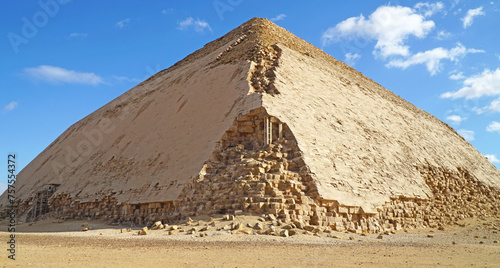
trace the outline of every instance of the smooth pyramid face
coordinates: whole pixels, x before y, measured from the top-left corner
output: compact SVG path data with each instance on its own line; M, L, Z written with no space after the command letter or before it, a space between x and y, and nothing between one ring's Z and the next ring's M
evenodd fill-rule
M238 210L259 213L271 213L288 220L298 220L313 224L335 226L340 216L359 221L368 216L377 218L379 211L387 211L391 204L406 200L433 202L441 192L450 191L460 197L460 187L476 191L497 191L500 187L500 171L445 123L405 101L348 66L268 20L255 18L195 52L173 66L153 76L70 127L25 168L19 174L17 183L18 193L26 217L36 218L43 212L32 208L43 192L51 197L46 210L74 216L110 215L131 220L141 218L172 218L203 213L216 213ZM0 201L6 205L6 193ZM57 189L46 191L49 185ZM485 198L484 202L497 202Z

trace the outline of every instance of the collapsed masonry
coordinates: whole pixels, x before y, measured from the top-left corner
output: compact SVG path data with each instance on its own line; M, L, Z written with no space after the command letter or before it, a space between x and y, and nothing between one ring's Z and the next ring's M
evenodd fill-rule
M172 67L152 77L71 127L18 175L20 211L33 220L45 217L74 218L106 218L113 222L128 221L145 224L160 220L171 221L202 214L245 213L272 214L285 223L293 222L298 227L308 225L327 226L337 231L376 232L404 228L434 227L470 217L500 216L500 171L448 126L437 119L413 106L347 66L267 20L253 19L209 44ZM58 187L48 200L48 209L32 214L38 197L33 191L39 185L52 183L56 178ZM79 148L87 141L101 140L93 150L81 151L79 156L68 162L71 147ZM5 193L0 200L5 205Z
M424 166L418 168L435 196L429 200L400 197L395 197L381 207L377 213L365 213L360 206L343 206L335 200L324 200L319 195L315 184L290 129L276 118L269 115L262 107L239 118L218 143L210 158L204 165L199 175L187 183L178 199L173 202L159 202L133 205L129 204L118 205L113 198L84 203L72 202L64 194L51 201L53 216L67 218L97 218L104 217L116 221L127 221L145 224L160 220L173 221L196 215L233 213L238 210L259 214L272 214L285 223L293 222L298 226L314 225L329 226L334 230L341 231L377 232L407 228L437 227L439 225L450 224L464 218L496 216L500 215L500 192L495 188L485 186L465 170L450 171ZM265 131L270 124L272 131Z

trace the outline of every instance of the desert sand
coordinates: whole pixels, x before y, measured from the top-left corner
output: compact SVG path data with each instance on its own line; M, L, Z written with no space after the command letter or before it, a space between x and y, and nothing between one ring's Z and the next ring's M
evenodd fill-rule
M272 235L244 234L240 231L216 230L235 221L245 224L258 221L257 217L245 216L236 216L235 220L229 221L219 218L198 220L194 219L188 226L187 222L177 225L177 230L171 231L171 225L159 230L149 230L147 235L137 235L141 227L123 226L113 226L97 221L67 221L47 220L18 226L16 261L11 261L4 252L0 262L3 267L360 267L500 267L500 219L470 219L459 223L460 225L446 227L442 230L435 229L411 230L385 234L380 239L378 234L363 235L337 232L314 234L299 234L287 237ZM192 234L187 234L192 227L199 230L213 222L215 226L207 231L197 231ZM0 241L6 241L9 233L0 231ZM89 228L87 232L80 231L84 228ZM121 232L130 228L130 232Z

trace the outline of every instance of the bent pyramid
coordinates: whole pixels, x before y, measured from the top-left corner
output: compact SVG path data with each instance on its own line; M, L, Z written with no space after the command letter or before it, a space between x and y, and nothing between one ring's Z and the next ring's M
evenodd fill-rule
M47 216L68 218L89 217L105 217L111 220L145 222L155 220L179 219L190 215L241 212L273 214L284 222L328 226L338 230L350 229L373 232L404 227L434 226L467 217L499 214L500 171L450 127L433 116L412 105L350 67L265 19L254 18L190 55L168 69L158 73L76 123L69 128L19 173L16 188L21 213L28 221ZM0 201L7 204L5 192Z

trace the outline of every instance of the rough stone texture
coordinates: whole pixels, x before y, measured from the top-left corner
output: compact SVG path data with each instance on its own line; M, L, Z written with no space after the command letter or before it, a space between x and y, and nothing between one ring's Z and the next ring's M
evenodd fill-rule
M355 233L370 233L409 228L437 227L441 225L454 223L458 220L470 217L500 216L500 192L493 187L489 187L480 182L464 169L455 171L432 167L428 165L417 168L433 194L431 199L408 198L403 196L392 197L390 201L380 206L377 213L368 213L358 206L345 206L334 200L327 200L320 197L310 171L305 164L302 152L298 150L297 143L288 126L284 125L282 129L282 139L277 139L270 145L264 145L262 120L268 115L265 109L258 108L238 118L230 129L226 131L216 148L198 175L186 184L178 199L174 202L141 204L137 205L124 204L118 205L116 199L104 199L99 202L75 203L63 196L56 197L51 204L52 216L74 218L105 218L115 221L132 221L141 224L149 224L158 220L177 220L196 215L233 213L240 211L258 214L268 214L271 222L280 221L293 224L298 228L314 232L316 226L328 227L337 231L349 231ZM279 136L278 125L283 122L272 116L274 136ZM233 215L228 214L223 217L227 220L234 219ZM72 208L66 208L67 204L73 204ZM248 127L252 128L251 132L244 130Z
M17 199L25 201L45 185L52 183L60 184L56 195L69 194L72 198L81 202L89 202L113 196L120 203L128 202L134 204L175 200L188 180L196 176L214 149L216 143L238 115L261 106L261 98L257 94L249 95L248 69L251 65L247 62L214 66L207 66L218 55L216 51L199 61L196 65L184 66L150 80L137 86L73 125L60 136L20 172L17 183ZM4 204L7 200L7 195L2 195L0 202Z
M289 224L312 233L320 228L359 233L435 226L452 223L461 218L499 215L500 171L445 123L405 101L361 74L267 20L253 19L194 53L170 68L155 75L72 126L20 172L16 184L20 211L29 221L47 217L74 218L105 218L111 221L131 221L142 224L183 219L193 215L206 214L245 213L266 214L272 223ZM273 144L265 144L264 122L266 117L272 121ZM43 188L51 183L58 188L46 193ZM6 204L7 194L2 194L0 204ZM40 202L40 196L46 196L48 201Z

